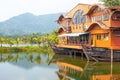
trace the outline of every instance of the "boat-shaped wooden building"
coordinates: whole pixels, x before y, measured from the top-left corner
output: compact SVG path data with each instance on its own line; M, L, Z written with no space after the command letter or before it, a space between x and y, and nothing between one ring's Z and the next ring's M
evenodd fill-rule
M110 61L111 57L111 51L112 49L113 56L113 60L116 61L120 61L120 6L106 6L99 4L91 4L93 5L87 4L79 4L72 9L65 15L60 15L57 21L58 25L59 24L58 28L59 40L58 44L53 47L55 53L61 53L65 54L72 53L84 53L84 54L90 61L91 57L92 59L106 61Z

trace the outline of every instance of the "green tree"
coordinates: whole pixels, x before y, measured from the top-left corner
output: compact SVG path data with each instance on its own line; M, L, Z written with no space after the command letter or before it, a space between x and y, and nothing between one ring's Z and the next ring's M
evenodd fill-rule
M8 40L6 40L10 47L13 47L11 46L15 43L12 42L13 40L9 38L6 39Z
M34 33L30 36L29 41L31 45L32 46L36 41L36 35Z
M105 6L120 6L120 0L99 0L103 2Z
M4 43L4 38L2 37L0 37L0 43L2 48L3 41Z
M48 36L48 40L50 43L57 44L58 42L58 34L56 30L52 31Z
M18 38L15 38L15 41L17 45L17 48L20 41L20 38L16 37Z
M40 44L42 43L42 38L41 37L37 37L36 40L37 43L40 48Z
M30 36L29 41L32 47L33 43L34 37L31 37Z

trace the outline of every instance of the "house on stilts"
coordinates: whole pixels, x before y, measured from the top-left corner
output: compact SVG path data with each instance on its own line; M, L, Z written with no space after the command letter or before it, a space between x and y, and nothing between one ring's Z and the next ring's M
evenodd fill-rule
M87 4L78 4L65 15L60 15L58 19L57 18L57 23L59 24L58 28L59 40L58 44L56 44L53 46L52 47L55 52L56 53L65 54L84 55L89 60L108 61L110 61L111 57L111 49L113 53L113 61L120 61L120 6L106 6L99 4L91 4L93 5Z

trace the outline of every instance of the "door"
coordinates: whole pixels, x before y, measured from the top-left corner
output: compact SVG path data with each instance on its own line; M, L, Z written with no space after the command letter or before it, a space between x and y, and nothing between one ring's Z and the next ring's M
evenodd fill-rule
M90 34L90 45L93 45L93 35Z

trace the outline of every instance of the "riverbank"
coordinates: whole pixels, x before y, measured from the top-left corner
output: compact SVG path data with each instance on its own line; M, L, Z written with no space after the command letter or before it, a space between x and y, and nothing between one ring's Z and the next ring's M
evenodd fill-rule
M1 47L0 49L0 53L7 53L20 52L29 52L27 53L32 52L41 52L45 53L52 52L52 49L50 47L46 46L41 47L39 46L22 46L20 47Z

